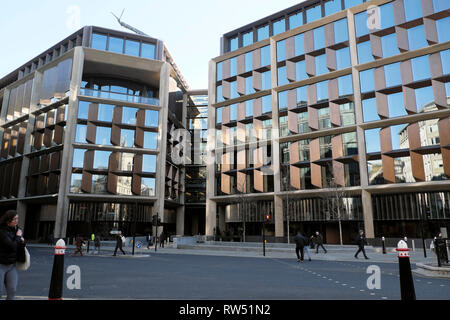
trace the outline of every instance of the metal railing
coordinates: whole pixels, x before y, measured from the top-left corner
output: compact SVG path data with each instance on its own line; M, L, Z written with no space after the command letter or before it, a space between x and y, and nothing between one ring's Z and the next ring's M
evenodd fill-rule
M111 100L116 100L129 102L142 104L146 104L150 105L159 106L159 99L155 98L145 97L125 94L117 93L106 91L102 91L84 88L81 88L80 95L92 97L96 97Z

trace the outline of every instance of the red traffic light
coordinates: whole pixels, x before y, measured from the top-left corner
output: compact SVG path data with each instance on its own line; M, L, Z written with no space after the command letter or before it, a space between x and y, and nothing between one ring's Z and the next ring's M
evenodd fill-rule
M266 217L266 221L270 221L271 217L270 214L266 214L265 219Z

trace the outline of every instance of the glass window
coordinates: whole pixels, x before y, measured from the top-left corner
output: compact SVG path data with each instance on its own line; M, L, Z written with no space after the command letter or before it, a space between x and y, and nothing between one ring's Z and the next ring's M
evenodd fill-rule
M345 18L334 22L334 26L335 42L336 44L339 43L343 42L348 41L348 28L347 19Z
M123 53L124 40L120 38L113 37L109 37L109 47L108 51L118 53Z
M221 124L222 122L222 116L223 108L217 108L216 111L216 124Z
M307 105L307 86L303 86L305 87L300 87L296 89L297 102L297 106L301 107Z
M253 52L249 52L245 54L245 72L252 71L253 69Z
M230 51L233 51L238 49L238 39L236 36L235 38L229 39L229 45Z
M273 23L273 35L276 35L282 33L286 31L286 23L284 18Z
M110 139L111 137L111 128L105 127L97 127L96 135L96 139L95 143L99 145L111 145Z
M123 107L122 110L122 122L123 124L136 125L136 118L138 109L134 108L127 107Z
M93 175L92 178L92 188L91 190L93 194L107 194L107 176L105 175Z
M145 126L150 127L158 127L159 119L159 112L154 110L146 110L145 113Z
M382 53L384 58L392 56L400 53L399 49L397 44L396 33L392 33L381 38L382 46Z
M422 17L421 2L421 0L408 0L408 2L404 4L405 19L408 21L414 20Z
M429 58L428 55L427 56L423 56L412 59L411 60L411 64L413 76L413 81L418 81L428 79L431 77L430 74Z
M301 60L296 63L296 81L300 81L308 78L308 76L306 72L306 69L305 60Z
M320 5L316 5L316 6L306 9L306 15L307 23L309 23L311 22L319 19L322 18L321 7Z
M152 173L156 172L156 155L143 155L142 170L143 172Z
M261 76L262 78L262 90L272 89L271 88L271 71L269 70L270 71L263 72Z
M98 108L98 120L101 121L108 122L112 122L113 115L114 109L114 105L100 104Z
M79 102L78 111L78 119L88 119L89 112L89 108L90 102L80 100Z
M400 69L400 63L393 63L395 64L391 64L384 66L386 88L397 86L402 84L401 74Z
M365 41L367 42L358 43L357 46L358 56L358 60L359 64L361 64L372 61L374 60L371 49L371 45L370 41Z
M360 37L364 35L369 34L369 30L367 24L368 16L366 11L364 11L359 13L354 16L355 22L356 33L356 37Z
M85 150L81 149L74 149L73 158L73 167L76 168L83 168L84 164L84 156Z
M82 193L81 188L82 178L82 174L72 174L71 180L70 193Z
M315 76L316 76L328 73L329 71L326 64L326 54L324 54L322 55L316 56L315 61L315 66L316 72Z
M155 196L155 189L156 191L155 183L155 179L153 178L142 178L141 181L141 196L145 196L149 197L151 196Z
M87 125L84 125L78 124L76 128L76 132L75 141L77 143L87 143L86 139Z
M281 86L289 83L288 79L287 78L286 67L284 66L279 68L278 69L278 86Z
M316 84L317 96L317 101L320 102L326 100L328 100L328 81L323 81Z
M151 59L155 59L155 54L156 46L153 44L142 43L141 57L144 58Z
M302 25L303 25L303 12L301 11L297 13L290 16L289 19L289 25L290 29L293 29L298 27Z
M237 81L232 81L234 82L230 82L230 99L233 99L239 97L239 95L237 91Z
M449 9L450 9L450 3L446 0L433 0L433 4L434 12L438 12L443 11Z
M109 158L111 154L111 152L107 151L95 151L94 156L93 170L94 169L96 169L107 170L109 165Z
M332 0L325 2L325 15L327 16L333 14L342 10L341 5L341 0Z
M368 69L370 70L361 71L360 74L360 80L361 92L364 93L368 92L375 91L374 82L374 78L373 69Z
M125 54L136 56L139 56L139 51L140 43L136 41L128 40L126 40L125 47Z
M222 85L218 85L220 86L217 86L217 94L216 103L219 103L224 101L224 99L222 91Z
M314 49L316 50L321 49L325 47L325 42L324 27L320 27L313 30L314 40Z
M251 32L248 32L244 34L243 35L243 46L247 46L253 43L253 31L249 31Z
M158 140L157 133L153 132L145 132L144 135L144 148L147 149L152 149L156 150L158 147Z
M391 126L391 130L392 148L393 150L404 149L409 148L409 141L407 138L402 144L400 140L401 136L401 132L405 129L407 125L405 124L399 124L401 125Z
M257 29L257 41L260 41L269 38L269 26L267 25L262 27L261 27Z
M380 142L380 135L379 137L380 128L375 128L377 129L366 130L365 133L366 153L372 153L379 152L381 151Z
M245 115L246 119L248 117L252 117L253 115L253 106L254 100L249 100L245 102Z
M440 51L442 66L443 75L450 74L450 50Z
M403 100L403 94L404 93L401 92L397 93L391 94L387 96L389 113L389 117L393 118L394 117L398 117L407 115L407 113L404 107Z
M392 3L393 2L389 2L379 7L379 11L380 19L381 29L385 29L391 27L395 25L394 19L394 15Z
M364 1L362 0L344 0L344 5L345 9L350 8L357 5L361 4Z
M266 96L263 96L262 99L262 113L267 113L272 112L272 96L270 95Z
M277 60L278 62L286 60L285 49L285 40L277 42Z
M235 57L230 59L230 77L232 77L236 75L237 75L237 58Z
M256 92L256 91L253 87L253 77L251 76L246 78L245 79L245 93L246 95L251 94Z
M363 111L364 122L368 122L380 120L377 110L376 102L376 98L372 98L370 99L366 99L362 101L362 105Z
M260 49L261 57L261 67L267 66L271 64L270 53L270 46L265 46Z
M91 48L101 50L106 50L107 37L104 35L97 34L93 33L92 36L92 41Z
M338 78L338 82L339 96L340 97L351 95L353 94L353 87L352 76L350 73L349 75L343 76Z
M429 87L426 87L415 89L415 94L417 110L420 112L424 106L425 107L428 104L434 101L434 96L432 86L427 86Z
M278 96L278 100L279 110L286 110L287 108L287 95L288 91L282 91L284 92L279 92Z
M319 129L322 129L331 128L330 113L329 107L325 108L322 108L318 110L319 125Z
M336 59L337 67L338 71L340 69L346 68L351 66L350 53L349 47L344 47L344 48L336 50Z
M408 29L408 34L409 50L414 50L429 46L428 45L428 42L427 42L425 34L424 25L420 25L415 27L414 28Z
M222 72L223 74L222 67L223 66L222 62L220 62L216 64L216 81L218 81L222 80Z
M450 29L450 17L445 17L447 18L441 19L436 21L436 26L438 37L439 44L440 43L450 41L450 32L448 32Z
M119 176L118 179L117 187L116 191L118 195L131 195L132 193L131 191L132 177L124 176Z
M295 55L295 56L299 56L304 54L304 34L299 34L294 37Z
M134 145L134 141L135 131L133 130L121 129L121 135L120 142L120 146L125 147L133 147Z
M230 112L230 121L236 121L237 119L237 104L234 104L229 106Z

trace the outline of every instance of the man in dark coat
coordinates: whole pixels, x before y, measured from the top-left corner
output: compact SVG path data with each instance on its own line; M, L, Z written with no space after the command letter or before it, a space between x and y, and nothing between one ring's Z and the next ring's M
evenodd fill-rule
M294 240L296 244L296 253L298 260L296 261L300 262L303 262L304 258L304 247L306 243L305 242L305 238L298 230L296 237L295 235Z
M75 251L72 256L76 256L79 252L81 256L83 256L82 249L83 244L85 244L83 237L79 236L77 236L75 243L76 247Z
M369 259L366 254L365 251L364 247L367 243L366 238L363 231L361 229L356 239L356 242L358 246L358 250L355 255L354 257L357 259L358 259L358 254L362 251L365 258L365 259Z
M118 231L118 233L116 237L116 245L115 250L113 256L116 256L117 250L120 249L120 251L124 254L122 255L126 255L126 254L122 248L123 242L122 238L122 234L121 231Z
M164 248L164 244L166 239L166 236L163 230L160 235L160 247Z
M321 234L317 231L316 234L315 238L316 246L316 254L318 254L319 248L319 247L323 247L322 248L325 252L326 254L327 252L328 251L324 248L323 243L323 238Z

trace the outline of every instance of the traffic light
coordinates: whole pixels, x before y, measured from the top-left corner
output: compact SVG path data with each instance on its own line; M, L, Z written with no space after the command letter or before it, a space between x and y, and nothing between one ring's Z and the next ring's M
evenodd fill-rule
M271 217L270 213L267 213L265 216L265 218L266 222L270 222Z
M161 218L159 216L153 215L152 218L152 225L155 226L161 226Z

